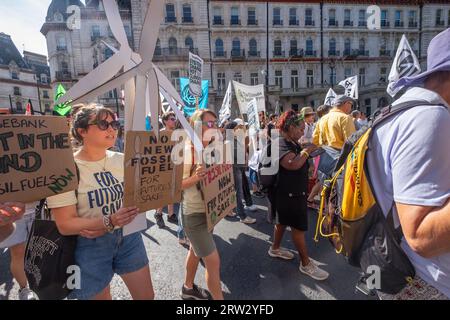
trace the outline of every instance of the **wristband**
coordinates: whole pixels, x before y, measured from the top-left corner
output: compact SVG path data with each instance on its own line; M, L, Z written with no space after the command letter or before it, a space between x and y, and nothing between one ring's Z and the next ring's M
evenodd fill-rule
M112 233L114 230L114 224L112 222L111 215L106 215L104 216L103 217L103 224L105 228L106 228L108 232Z
M302 152L301 150L301 155L305 155L307 159L308 158L310 157L310 156L308 152L304 150Z

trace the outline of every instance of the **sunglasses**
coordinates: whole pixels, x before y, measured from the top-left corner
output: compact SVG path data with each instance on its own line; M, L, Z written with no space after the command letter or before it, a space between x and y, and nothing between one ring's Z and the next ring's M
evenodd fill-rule
M101 121L97 121L90 124L88 125L97 125L97 126L100 130L105 131L109 128L110 125L113 130L117 130L119 129L121 125L119 121L115 120L109 122L105 120L99 120Z
M208 128L212 128L217 127L218 124L217 121L205 121L201 123Z
M173 122L177 120L174 118L169 118L165 121L172 121Z

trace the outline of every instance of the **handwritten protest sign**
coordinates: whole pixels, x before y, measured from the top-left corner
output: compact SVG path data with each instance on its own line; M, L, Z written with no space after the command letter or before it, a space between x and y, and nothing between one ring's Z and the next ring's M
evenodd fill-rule
M72 150L68 132L69 128L65 118L49 116L25 116L16 115L12 116L0 116L0 202L14 201L29 202L40 200L46 197L70 191L77 188L78 182Z
M143 131L129 131L126 135L125 166L124 195L124 207L136 206L143 212L181 201L181 188L183 164L175 165L171 160L171 153L176 142L171 141L171 131L160 131L159 140L153 132Z
M203 66L204 62L203 61L199 56L195 55L190 52L189 55L189 88L192 95L196 97L200 97L202 94L202 78Z
M203 193L207 218L208 231L211 232L216 224L230 213L236 206L236 191L235 189L232 165L228 164L221 164L219 165L213 165L206 169L206 176L201 182L201 188Z

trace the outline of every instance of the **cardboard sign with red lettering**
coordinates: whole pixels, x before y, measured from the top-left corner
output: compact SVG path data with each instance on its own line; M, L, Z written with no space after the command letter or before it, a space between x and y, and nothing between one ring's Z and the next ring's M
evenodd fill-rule
M208 231L211 232L216 224L229 214L236 206L236 192L234 184L233 168L231 164L220 164L218 165L213 165L206 169L206 176L201 182L201 187L204 198L207 218Z
M36 201L51 196L74 190L78 187L78 181L72 149L69 136L69 129L66 119L61 117L45 116L0 115L0 202L18 201L26 203Z
M154 133L149 131L128 131L126 135L124 189L124 207L137 206L143 214L146 211L163 207L169 204L177 203L181 201L181 188L183 169L183 163L175 165L171 159L171 151L177 142L171 141L171 131L161 131L158 139Z

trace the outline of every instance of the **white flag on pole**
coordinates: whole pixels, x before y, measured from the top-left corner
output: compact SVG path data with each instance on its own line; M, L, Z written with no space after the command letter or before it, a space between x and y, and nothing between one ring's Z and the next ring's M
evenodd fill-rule
M219 112L219 125L222 126L224 122L230 118L231 116L231 112L232 92L232 87L231 82L229 82L228 87L223 100L222 106Z
M389 82L387 89L387 93L393 97L403 88L399 87L394 88L395 84L400 78L412 76L420 73L421 69L420 64L409 43L405 35L403 34L392 65L390 73L388 78Z
M332 88L329 89L324 102L324 105L327 105L332 106L335 99L337 95L336 94Z
M350 77L340 82L339 85L345 88L345 92L344 95L351 97L356 100L358 99L358 76L356 75L351 77Z

